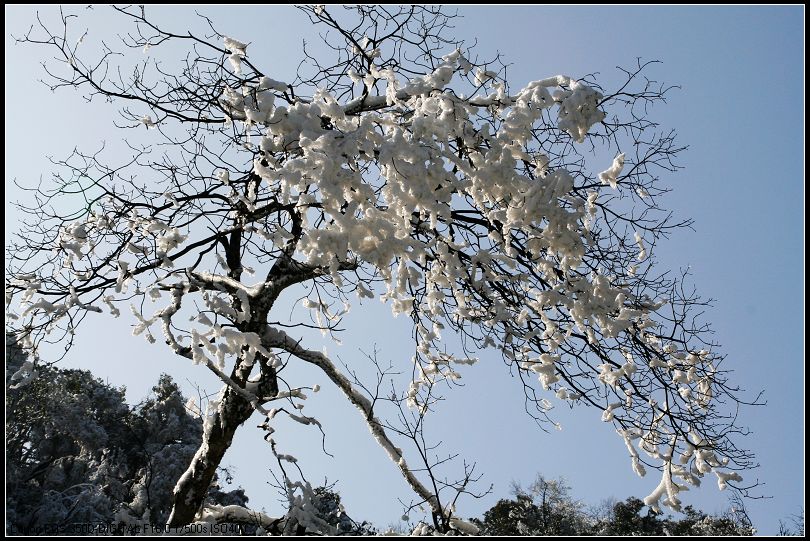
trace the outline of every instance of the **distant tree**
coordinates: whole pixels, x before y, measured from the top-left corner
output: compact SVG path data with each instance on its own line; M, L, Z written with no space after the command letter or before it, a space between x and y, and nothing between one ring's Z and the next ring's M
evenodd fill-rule
M792 515L786 520L780 520L779 525L779 536L805 536L805 525L804 510L803 508L796 514Z
M518 485L513 486L514 499L503 499L485 513L482 520L472 520L479 527L481 535L580 535L587 528L582 503L573 499L570 494L570 488L563 479L549 480L539 474L526 491Z
M483 519L471 519L483 535L562 535L659 536L670 535L693 536L750 536L755 532L742 501L735 497L731 499L732 508L720 515L712 516L686 505L681 518L668 517L646 506L642 500L633 497L588 511L583 503L573 498L564 480L548 480L539 474L527 491L517 485L513 488L514 498L501 500L484 514Z
M608 519L595 525L594 530L598 535L665 535L663 521L658 518L662 514L649 508L643 514L644 502L637 498L631 497L624 501L616 502Z
M546 423L552 402L593 407L604 422L614 423L638 475L657 467L662 477L644 503L680 509L679 492L705 475L716 475L720 488L743 481L739 471L752 466L752 455L738 445L738 389L731 384L709 329L698 317L706 304L677 276L654 265L656 243L691 222L677 219L663 205L666 186L660 179L677 169L676 158L684 147L650 116L670 88L648 78L649 62L621 70L622 82L607 90L592 76L553 75L514 89L506 79L506 65L497 57L487 61L449 34L458 15L427 6L299 7L323 39L323 56L304 46L300 71L290 83L278 80L248 52L260 47L226 35L203 17L199 31L152 18L142 6L112 7L122 20L119 44L94 39L67 14L53 27L40 20L20 41L48 48L54 60L46 67L50 88L85 91L85 96L121 104L119 127L133 136L126 158L79 151L59 162L54 184L43 183L32 202L20 205L29 219L7 250L6 295L9 319L22 344L35 355L43 341L71 343L83 320L92 312L132 312L135 333L214 373L224 385L205 422L201 443L175 488L169 522L176 527L210 515L205 502L218 468L239 427L258 411L276 460L298 475L296 458L277 450L272 427L276 414L319 429L320 421L300 413L309 383L285 379L295 363L316 367L355 407L416 496L413 505L429 508L431 527L441 533L468 528L454 513L458 497L471 491L473 468L452 479L438 471L445 461L424 435L425 418L485 348L494 348L514 372L535 420ZM298 333L313 326L336 340L351 300L378 296L412 321L414 348L390 371L413 376L391 393L362 382ZM312 489L305 481L285 481L291 502L311 503ZM177 453L157 451L157 463L174 473L187 452L185 439ZM299 297L305 315L292 317L277 302L282 294ZM33 379L34 366L15 374L15 387ZM394 422L379 416L386 403L400 409ZM142 489L147 495L152 477L147 473Z
M611 515L605 520L596 521L592 526L592 532L596 535L627 536L667 536L671 535L686 536L752 536L755 530L744 508L732 508L719 515L709 515L690 506L683 508L683 518L666 517L661 513L648 508L644 513L645 503L637 498L632 497L614 505Z
M709 515L690 506L686 506L683 511L686 516L678 520L667 519L667 527L668 535L699 536L753 536L756 532L747 514L731 508L720 515Z

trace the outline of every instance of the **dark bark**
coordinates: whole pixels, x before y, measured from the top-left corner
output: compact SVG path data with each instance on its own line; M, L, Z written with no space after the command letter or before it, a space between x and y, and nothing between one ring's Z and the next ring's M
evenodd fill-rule
M207 421L210 425L210 429L205 431L202 442L189 467L174 489L173 506L169 521L169 527L178 527L191 523L202 505L217 469L225 453L231 445L235 431L252 415L254 408L250 403L232 389L228 388L217 412Z

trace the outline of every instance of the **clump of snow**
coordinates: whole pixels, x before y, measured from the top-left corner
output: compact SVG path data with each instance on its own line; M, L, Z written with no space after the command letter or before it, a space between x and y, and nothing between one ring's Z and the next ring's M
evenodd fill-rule
M559 114L559 127L570 134L577 142L582 143L591 127L605 118L606 114L597 108L603 97L601 93L584 84L577 81L572 81L569 90L555 92L554 99L560 103Z
M599 176L600 181L604 184L609 185L614 189L618 189L617 178L624 166L625 158L624 153L619 153L614 159L610 168L600 173Z

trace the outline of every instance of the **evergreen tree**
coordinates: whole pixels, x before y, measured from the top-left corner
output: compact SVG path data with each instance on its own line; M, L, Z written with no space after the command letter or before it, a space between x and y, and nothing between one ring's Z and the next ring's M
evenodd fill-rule
M6 458L6 502L7 526L11 532L43 532L58 528L63 530L71 525L110 524L147 526L165 524L170 510L173 489L198 447L202 437L202 420L188 411L179 388L169 375L163 375L146 400L134 408L127 406L124 388L110 386L87 371L40 366L38 376L23 389L15 388L11 380L28 359L8 334L6 340ZM212 504L245 506L249 500L242 489L224 491L214 482L207 498Z

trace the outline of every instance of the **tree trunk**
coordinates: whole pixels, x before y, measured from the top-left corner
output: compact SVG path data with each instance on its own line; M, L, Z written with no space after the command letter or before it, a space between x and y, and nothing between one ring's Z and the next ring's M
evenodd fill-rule
M246 421L254 411L254 406L228 386L225 392L219 408L205 423L210 427L204 431L202 443L186 471L180 479L174 489L173 506L168 523L170 527L179 527L193 522L196 514L202 506L217 469L225 453L231 445L234 434L238 427Z

